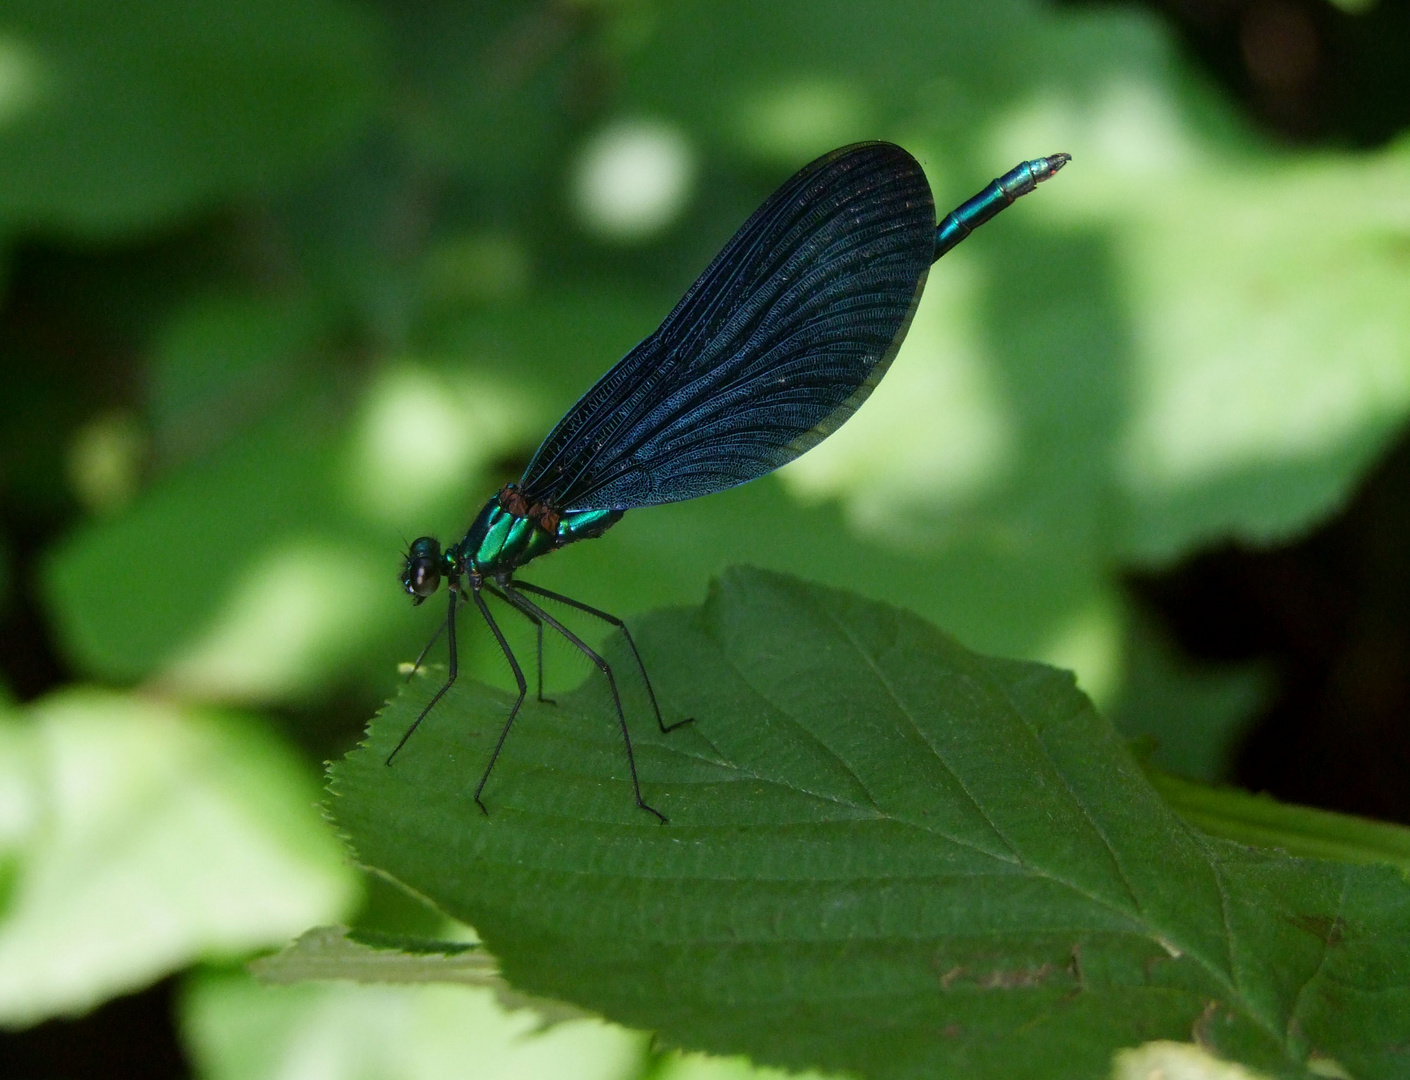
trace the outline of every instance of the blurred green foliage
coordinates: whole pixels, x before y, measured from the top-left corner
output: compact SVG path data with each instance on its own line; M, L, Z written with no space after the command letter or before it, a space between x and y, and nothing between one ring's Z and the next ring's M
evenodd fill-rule
M283 941L298 918L203 923L195 885L154 937L115 925L129 956L84 952L99 913L76 903L67 929L49 904L33 922L22 899L50 886L88 896L112 858L133 886L150 879L151 859L85 856L93 841L27 824L58 773L37 750L74 710L116 742L91 765L116 790L149 783L143 731L169 725L241 766L245 781L208 780L229 806L276 795L303 806L317 761L344 750L438 617L409 607L395 585L399 548L418 533L454 537L488 493L517 472L562 409L662 317L723 241L774 185L814 154L857 138L893 138L919 157L946 207L1025 156L1069 150L1070 169L936 266L908 344L865 410L782 476L707 500L632 514L607 537L534 565L530 579L621 614L700 599L713 572L746 560L906 605L979 650L1064 663L1129 732L1154 737L1156 761L1206 779L1221 776L1228 747L1264 692L1259 670L1187 670L1126 605L1117 576L1130 567L1163 565L1215 537L1267 541L1297 533L1334 508L1410 409L1410 149L1300 153L1261 140L1182 62L1154 20L1125 10L926 0L880 5L602 0L403 4L336 0L58 5L20 0L0 11L0 282L9 292L0 343L0 490L14 550L0 553L0 583L12 611L32 607L72 681L104 686L13 708L0 747L0 986L34 987L5 1006L9 1024L74 1010L205 958ZM166 867L248 845L295 858L326 893L300 910L280 874L250 875L247 906L324 922L352 916L351 900L314 839L291 844L256 806L242 829L169 837L154 859ZM276 1067L220 1057L254 1014L237 975L192 982L189 1034L201 1070L254 1078ZM341 1032L366 1005L348 989L287 1021ZM510 684L492 643L472 631L464 647L476 677ZM63 992L30 979L63 938L75 949ZM375 890L362 920L392 926L428 917ZM401 1038L389 1075L441 1076ZM585 669L568 651L549 651L550 684L572 684ZM587 165L612 151L631 167L625 186ZM240 707L241 722L201 720L211 702Z
M209 207L215 199L257 193L295 178L358 135L385 92L376 23L350 5L324 0L257 0L237 5L190 5L164 0L143 0L118 7L99 4L56 4L19 0L6 6L0 64L4 72L4 135L0 142L0 218L10 232L49 228L86 236L106 237L161 226Z

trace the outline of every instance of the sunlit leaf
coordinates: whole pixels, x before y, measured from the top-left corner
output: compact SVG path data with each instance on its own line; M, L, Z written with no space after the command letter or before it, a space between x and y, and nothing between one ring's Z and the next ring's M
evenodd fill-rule
M355 901L356 883L313 806L315 786L286 750L251 721L232 716L192 712L137 698L93 690L71 690L28 707L0 727L0 878L10 877L0 912L0 1024L27 1024L51 1015L81 1012L115 994L135 989L201 958L230 956L286 940L312 922L336 919Z
M545 1025L583 1018L586 1013L566 1004L519 995L501 978L498 961L479 945L362 932L350 933L343 928L323 927L307 931L279 953L250 962L249 969L261 982L273 985L332 980L391 985L451 984L489 989L506 1010L531 1008Z
M477 1080L555 1080L569 1076L586 1080L623 1080L638 1075L645 1057L645 1037L593 1019L576 1019L540 1032L538 1018L530 1011L505 1012L488 990L457 986L359 986L348 984L261 985L244 974L207 974L196 977L186 990L181 1011L184 1041L203 1080L261 1080L281 1076L316 1076L334 1080L351 1080L371 1076L395 1080L441 1080L472 1075Z

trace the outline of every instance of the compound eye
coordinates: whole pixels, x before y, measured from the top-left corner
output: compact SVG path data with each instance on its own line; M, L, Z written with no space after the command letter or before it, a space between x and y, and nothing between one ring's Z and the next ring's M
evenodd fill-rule
M408 564L405 579L405 586L408 593L420 599L424 599L434 594L438 588L441 575L438 561L428 557L419 557L411 560Z

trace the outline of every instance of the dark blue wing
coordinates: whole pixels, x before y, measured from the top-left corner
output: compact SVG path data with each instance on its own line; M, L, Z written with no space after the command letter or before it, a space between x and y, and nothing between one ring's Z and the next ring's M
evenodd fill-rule
M898 146L877 142L841 148L810 164L779 188L733 237L657 330L604 376L563 418L540 447L520 483L526 498L566 510L628 508L694 498L754 479L795 458L831 433L859 407L885 372L906 333L935 250L935 211L928 183L919 164Z

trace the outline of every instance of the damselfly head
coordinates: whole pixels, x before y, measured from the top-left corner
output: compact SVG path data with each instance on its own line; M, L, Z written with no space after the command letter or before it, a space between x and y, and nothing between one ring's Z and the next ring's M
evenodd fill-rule
M414 604L418 605L438 590L443 570L443 560L439 542L431 537L420 537L411 544L407 552L401 579L405 592L413 597Z

